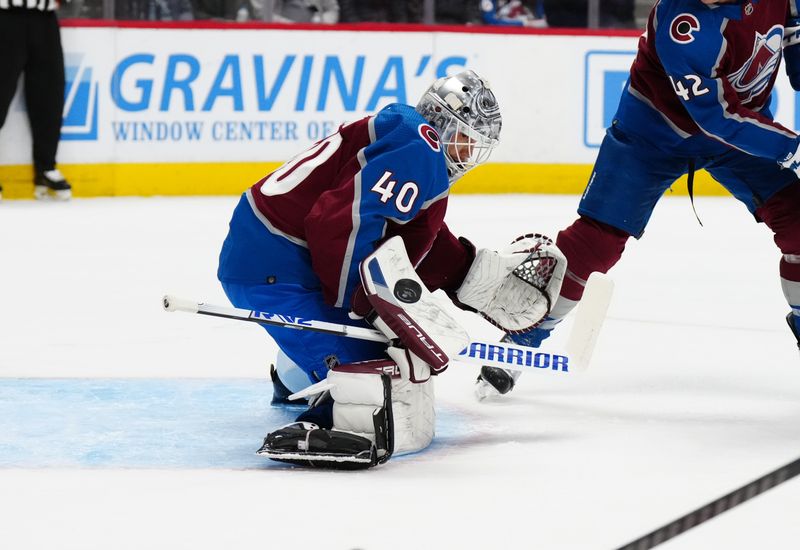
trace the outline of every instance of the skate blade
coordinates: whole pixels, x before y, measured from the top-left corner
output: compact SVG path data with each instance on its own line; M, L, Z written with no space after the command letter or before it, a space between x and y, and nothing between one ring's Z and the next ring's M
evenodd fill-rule
M36 200L61 202L70 200L72 196L71 190L52 190L44 186L35 186L34 193Z
M480 402L487 400L492 400L493 398L497 398L501 396L500 392L490 384L482 380L477 382L475 387L474 394L476 399Z

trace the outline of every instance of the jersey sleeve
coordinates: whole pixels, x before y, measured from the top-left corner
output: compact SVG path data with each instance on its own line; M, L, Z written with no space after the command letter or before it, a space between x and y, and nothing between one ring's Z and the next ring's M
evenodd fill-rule
M713 10L700 5L696 10L688 12L677 9L665 11L657 32L656 45L660 61L685 109L703 133L732 147L753 155L779 161L797 149L797 135L768 117L744 106L739 94L754 97L771 85L780 60L782 30L778 27L764 38L763 47L752 61L753 65L747 64L741 68L741 73L729 76L735 81L743 82L742 91L738 93L727 76L720 72L729 45L723 35L728 19L716 15ZM766 64L775 64L770 71L764 69ZM751 44L736 46L751 48Z
M785 71L792 87L796 91L800 91L800 17L797 12L795 2L789 2L784 30L783 43L783 55Z
M431 291L442 289L452 296L455 291L461 286L475 257L475 246L465 239L459 239L443 224L429 250L417 268L419 276Z
M397 226L397 234L404 236L412 261L430 246L442 222L437 210L428 211L442 194L441 177L445 175L444 193L447 189L446 172L440 157L421 139L402 140L378 139L357 155L362 168L346 181L320 196L305 219L304 225L313 268L320 278L324 298L326 302L335 307L349 307L353 292L360 282L359 264L387 234L388 225Z
M392 221L388 222L385 234L385 239L397 236L402 238L411 263L416 267L426 258L443 226L447 202L447 197L445 196L424 207L412 221L402 224Z

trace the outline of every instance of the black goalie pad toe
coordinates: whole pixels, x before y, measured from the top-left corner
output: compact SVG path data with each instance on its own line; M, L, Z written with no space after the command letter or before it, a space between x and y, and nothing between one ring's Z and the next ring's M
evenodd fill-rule
M352 470L369 468L379 463L376 445L368 438L349 432L321 429L315 424L307 422L295 422L268 434L257 454L275 460L309 467Z

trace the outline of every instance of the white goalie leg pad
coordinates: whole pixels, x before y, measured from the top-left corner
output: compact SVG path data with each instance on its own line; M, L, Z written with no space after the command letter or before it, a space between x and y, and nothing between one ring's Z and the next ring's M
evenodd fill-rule
M368 299L378 316L373 324L391 339L397 338L410 350L429 365L436 373L445 369L451 357L458 355L469 343L469 335L456 319L459 310L447 297L432 294L417 275L409 259L401 237L392 237L361 263L361 279Z
M429 367L418 358L404 355L405 350L399 350L400 365L390 361L371 361L360 364L337 367L329 372L327 380L334 385L330 393L334 401L333 410L334 429L355 433L375 442L374 419L375 412L387 406L384 400L384 389L381 377L374 374L392 372L390 406L392 418L391 446L394 454L414 452L424 449L431 443L435 430L434 390ZM415 378L424 378L424 382L412 382L409 375L416 371Z
M392 380L392 404L394 416L395 453L415 452L426 448L431 442L435 434L435 400L434 385L430 366L408 349L389 346L387 352L397 365L400 372L400 378Z
M536 326L549 312L559 295L567 267L567 260L551 239L538 234L520 237L509 246L499 251L484 249L478 251L463 283L456 293L461 302L477 310L488 320L506 332L524 332Z
M380 376L366 371L358 372L332 369L328 374L327 381L332 384L331 395L334 401L333 411L334 429L352 432L375 441L373 415L376 410L385 406L383 381Z
M423 383L415 383L405 380L392 381L392 399L394 426L394 453L399 454L417 452L429 446L435 434L435 406L434 379L432 378Z

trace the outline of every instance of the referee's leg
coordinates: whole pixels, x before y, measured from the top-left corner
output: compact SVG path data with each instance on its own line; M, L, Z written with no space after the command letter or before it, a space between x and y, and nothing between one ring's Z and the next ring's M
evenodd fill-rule
M55 169L57 148L60 138L63 114L65 84L64 61L58 22L55 12L31 13L31 24L34 34L31 38L31 46L25 70L25 94L33 141L33 155L36 174Z
M0 129L4 125L11 102L15 94L20 75L25 64L27 55L26 40L27 31L24 21L25 14L15 11L0 10L0 54Z

